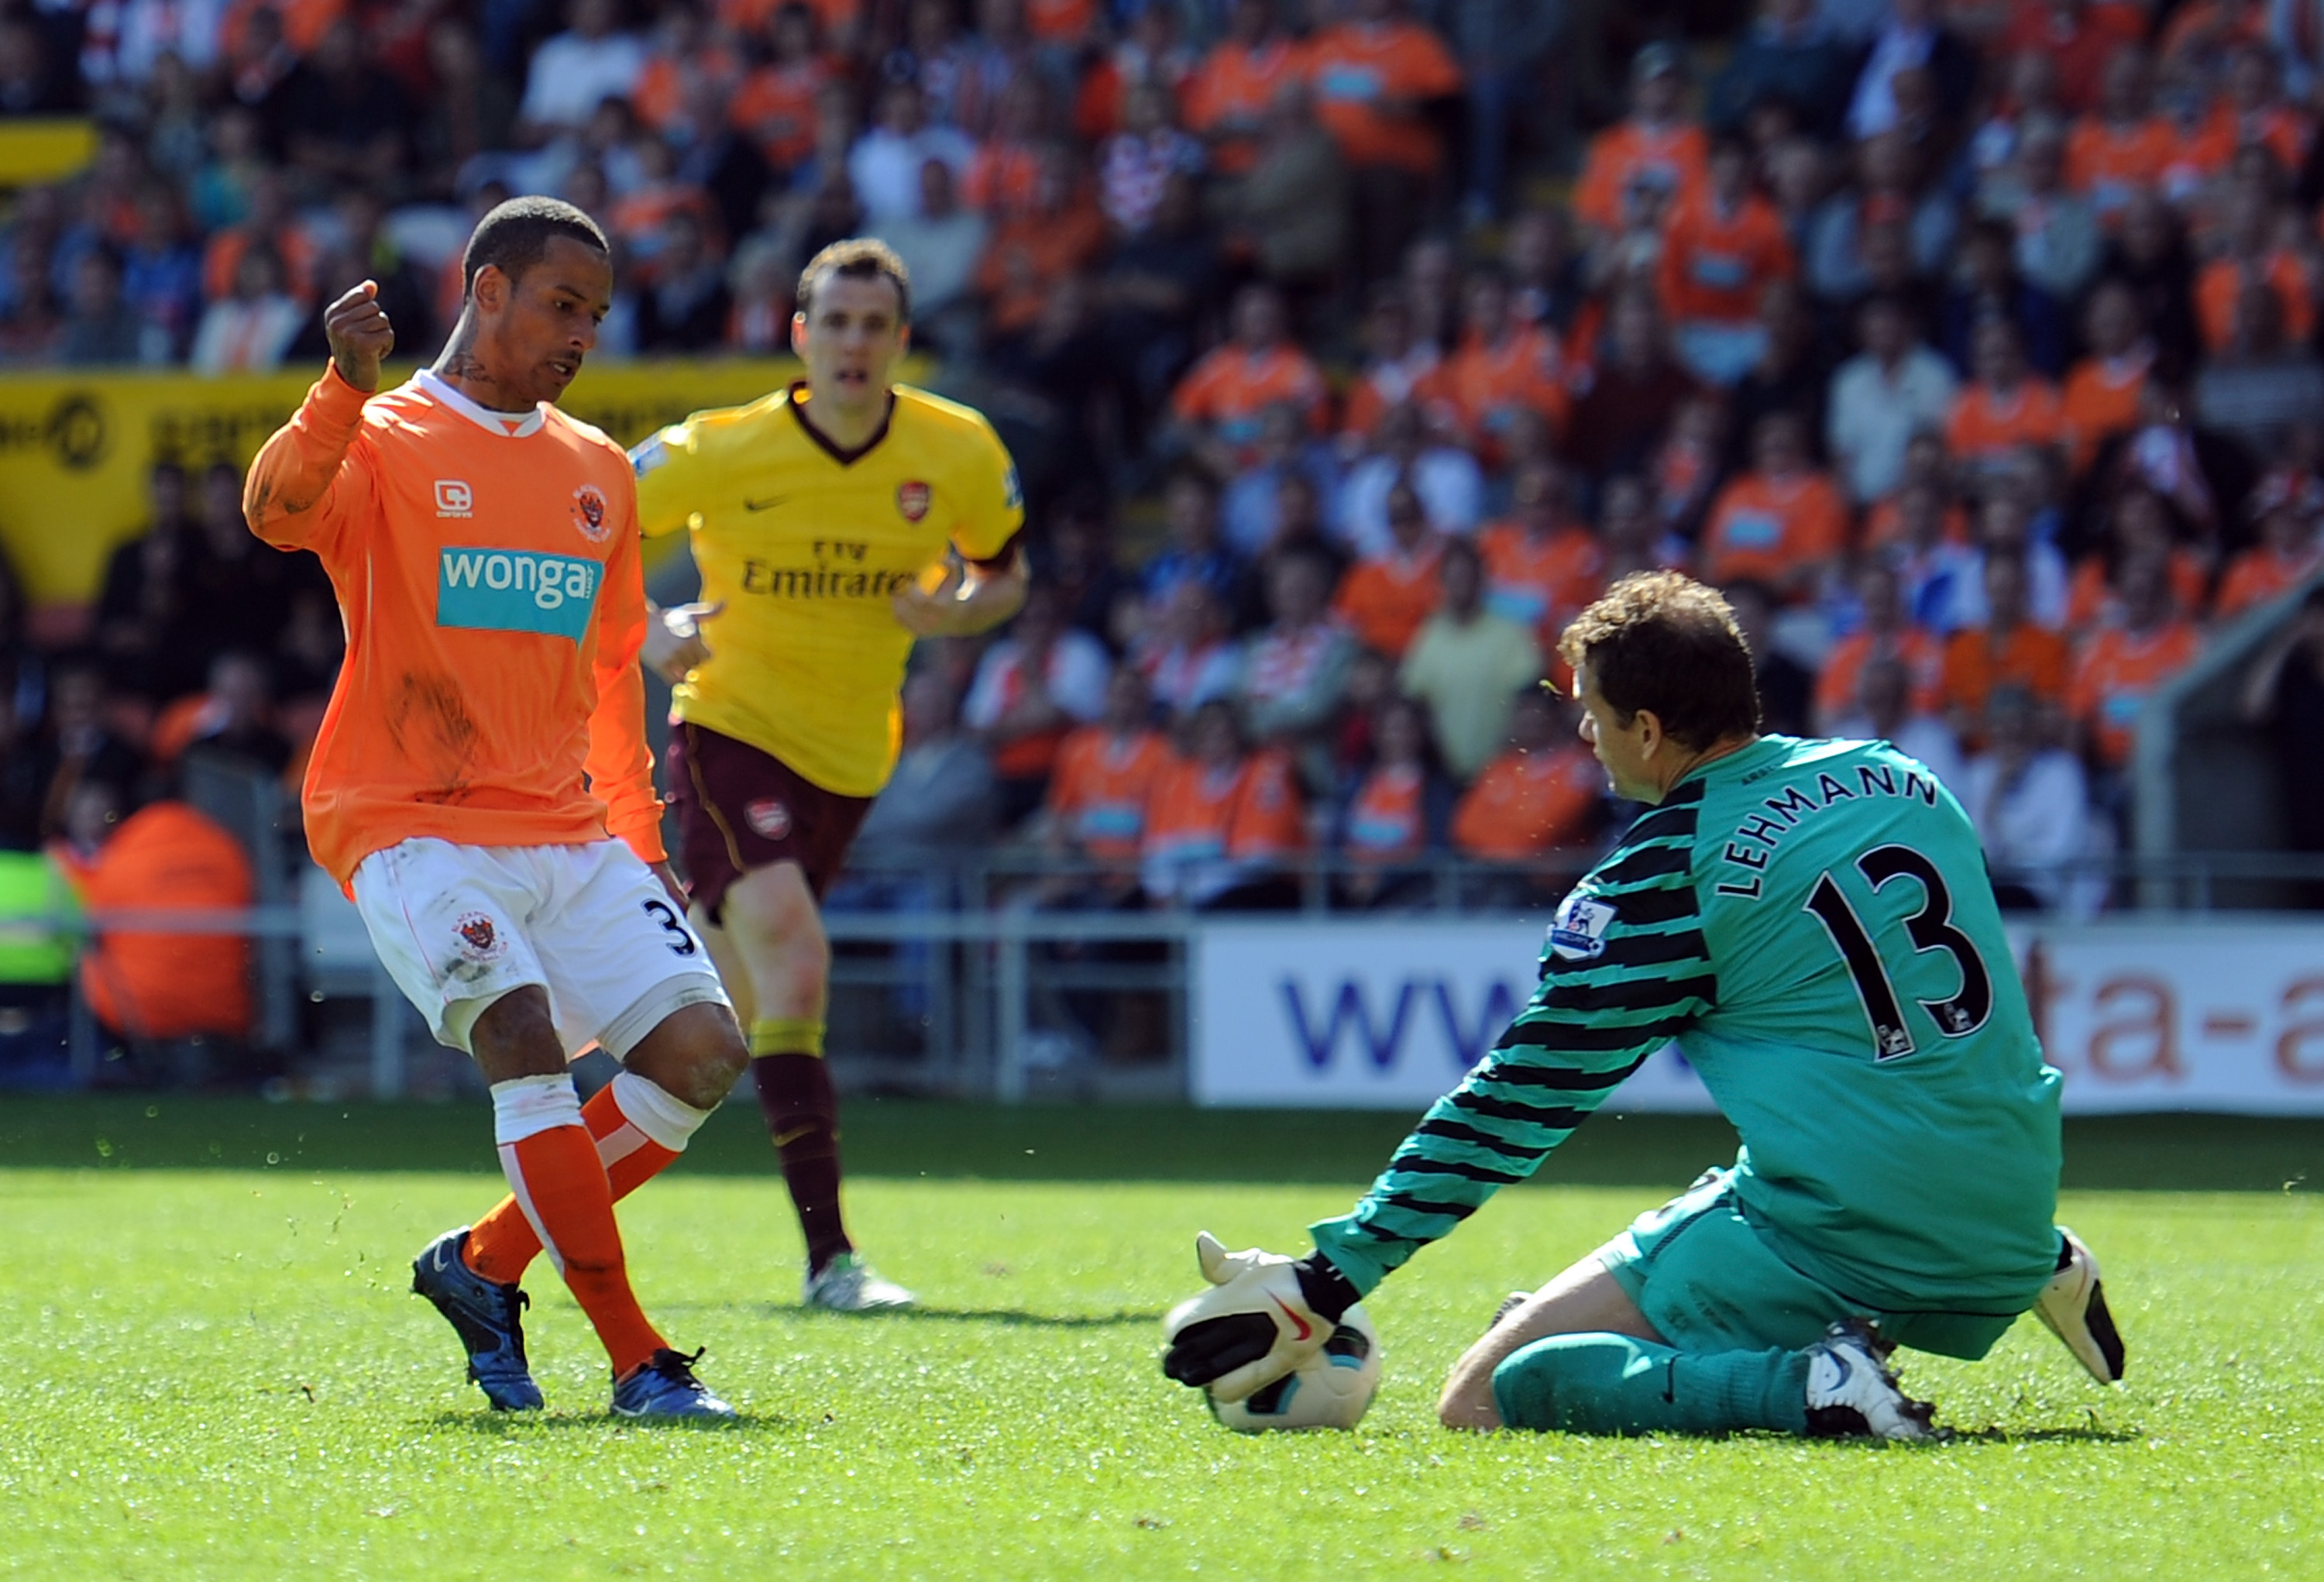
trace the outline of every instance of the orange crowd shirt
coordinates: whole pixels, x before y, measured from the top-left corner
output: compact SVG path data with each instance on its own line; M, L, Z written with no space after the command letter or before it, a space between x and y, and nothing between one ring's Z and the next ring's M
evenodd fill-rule
M2070 678L2070 652L2063 635L2029 622L2019 624L1997 643L1989 629L1975 628L1957 632L1948 640L1943 659L1941 689L1944 705L1962 710L1973 720L1982 717L1992 691L2002 685L2021 686L2040 700L2061 704L2066 698Z
M2232 258L2219 258L2206 265L2198 277L2195 303L2199 324L2207 350L2215 354L2226 347L2232 335L2234 310L2248 273L2246 265ZM2282 310L2282 329L2288 342L2305 342L2315 329L2315 315L2305 272L2292 253L2279 249L2271 252L2257 272L2274 289Z
M1605 555L1599 539L1586 529L1567 524L1537 540L1515 522L1486 527L1477 540L1486 575L1488 608L1532 630L1545 653L1554 650L1562 622L1602 592Z
M1313 91L1316 116L1352 166L1394 165L1424 174L1434 171L1443 153L1436 131L1415 107L1382 107L1443 97L1460 91L1463 79L1459 67L1434 32L1414 22L1350 23L1324 29L1308 42L1299 65Z
M2242 615L2291 589L2324 564L2324 547L2314 547L2288 558L2264 544L2246 550L2233 558L2223 577L2217 598L2217 614L2222 621Z
M489 412L426 370L396 390L366 398L331 368L260 452L245 481L244 511L256 536L281 550L315 551L332 578L346 628L346 652L309 764L302 800L314 858L345 885L364 856L418 836L482 847L576 844L617 836L650 862L663 858L638 657L646 623L633 473L620 446L545 402L524 415Z
M1345 574L1334 600L1334 613L1365 645L1393 660L1399 659L1436 608L1441 594L1436 570L1443 546L1432 541L1420 553L1408 557L1394 552L1360 560Z
M1666 227L1658 283L1667 313L1674 322L1707 320L1727 324L1756 321L1765 289L1771 282L1794 276L1797 262L1780 217L1770 203L1753 195L1724 211L1706 189L1681 200Z
M1272 749L1257 753L1235 765L1217 768L1191 758L1172 758L1157 775L1149 801L1142 852L1147 860L1173 865L1221 859L1259 860L1296 853L1305 846L1305 815L1292 763L1286 754Z
M772 18L788 0L717 0L714 9L720 22L737 32L751 38L765 34ZM827 40L852 30L863 8L863 0L805 0L808 9L816 14L818 35Z
M1717 584L1752 578L1782 586L1803 567L1831 559L1843 550L1849 517L1840 492L1827 476L1805 471L1783 480L1756 473L1742 475L1720 491L1702 541L1705 580Z
M1008 216L996 227L976 269L974 289L988 299L987 328L996 334L1011 334L1029 328L1040 316L1057 281L1085 268L1103 251L1107 238L1104 218L1092 204L1079 201L1061 213L1051 215L1028 211Z
M820 59L809 59L788 64L769 64L752 72L742 83L728 108L730 125L752 140L768 163L779 171L787 171L814 153L817 128L817 97L830 78L829 69Z
M1277 38L1250 47L1229 39L1214 47L1192 73L1183 94L1187 128L1213 141L1212 164L1229 176L1247 173L1257 162L1255 126L1286 84L1299 79L1302 68L1301 52L1289 40Z
M1625 198L1635 183L1650 183L1681 200L1692 196L1705 180L1709 141L1703 126L1688 121L1660 127L1629 118L1595 135L1591 141L1573 199L1573 213L1586 223L1609 232L1623 228Z
M1905 530L1903 515L1895 495L1892 494L1875 502L1868 512L1861 530L1861 547L1868 551L1882 550L1904 542ZM1940 541L1950 544L1965 545L1969 541L1969 526L1967 513L1960 504L1949 504L1942 508Z
M1450 408L1452 403L1443 384L1444 366L1430 346L1424 354L1431 364L1416 375L1411 371L1415 358L1407 358L1403 365L1393 368L1373 364L1361 370L1344 393L1341 423L1342 433L1369 439L1389 411L1409 399L1428 412Z
M1076 45L1089 39L1099 16L1098 0L1028 0L1024 9L1028 30L1033 38L1044 43Z
M2187 140L2176 158L2208 172L2225 169L2242 148L2255 144L2267 148L2285 171L2296 172L2302 167L2314 127L2307 116L2284 106L2271 106L2248 115L2238 111L2233 104L2221 102L2196 136Z
M1060 747L1047 803L1067 834L1088 856L1100 860L1124 861L1136 857L1146 832L1147 807L1162 773L1174 759L1168 743L1159 733L1144 730L1123 735L1104 726L1088 726L1072 732Z
M1380 764L1364 777L1348 808L1345 823L1345 842L1350 856L1360 862L1374 863L1416 856L1425 850L1428 841L1425 773L1417 764Z
M2201 644L2192 625L2175 619L2144 635L2121 628L2108 628L2097 634L2081 654L2069 695L2069 713L2089 732L2102 763L2113 768L2126 765L2133 748L2137 718L2148 696L2196 659Z
M2140 190L2157 185L2181 141L2170 120L2156 116L2123 126L2093 116L2079 122L2069 135L2065 178L2070 188L2089 198L2102 220L2111 220Z
M2029 375L2006 395L1979 382L1966 385L1956 397L1946 431L1948 448L1956 460L1972 463L1992 459L2020 446L2056 444L2063 433L2062 407L2056 390L2047 381Z
M1286 343L1254 352L1231 341L1207 353L1182 380L1172 395L1173 412L1183 421L1210 425L1222 441L1248 449L1257 440L1266 408L1287 401L1306 413L1312 429L1320 433L1323 426L1325 384L1316 365L1297 347Z
M2067 626L2070 631L2087 634L2102 624L2118 622L2119 615L2104 556L2094 553L2082 559L2069 585ZM2200 615L2205 607L2208 578L2201 563L2190 549L2174 546L2168 554L2167 578L2180 613L2191 616Z
M202 264L202 283L205 299L216 301L231 298L242 259L256 239L246 226L235 226L218 231L205 246ZM321 250L302 227L291 224L269 238L284 263L289 293L303 301L311 296L313 275L321 260Z
M1521 862L1560 846L1578 845L1588 837L1591 819L1606 791L1605 772L1589 749L1576 745L1535 753L1507 752L1491 760L1457 805L1450 829L1454 846L1464 854L1488 860Z
M1854 633L1834 643L1818 677L1813 701L1819 713L1828 719L1844 716L1854 708L1864 669L1877 657L1893 657L1904 663L1909 677L1912 708L1918 712L1932 712L1941 705L1944 651L1937 640L1917 626L1894 634Z
M980 146L971 162L963 183L963 200L968 207L985 213L1006 217L1028 214L1035 208L1041 179L1042 153L1038 145L996 137Z
M2070 368L2061 396L2061 437L2068 449L2072 473L2078 476L2089 469L2100 448L2111 438L2138 426L2141 402L2153 360L2150 355L2135 355L2119 359L2088 356Z
M1519 412L1529 410L1541 415L1554 434L1563 430L1570 401L1559 374L1560 360L1554 335L1531 327L1511 328L1498 346L1488 346L1472 334L1438 370L1434 393L1450 402L1462 429L1486 449L1490 462L1510 437Z
M713 100L735 89L743 79L743 63L732 51L714 45L681 60L659 52L648 58L630 97L641 123L658 131L667 132L680 119L702 109L704 99Z

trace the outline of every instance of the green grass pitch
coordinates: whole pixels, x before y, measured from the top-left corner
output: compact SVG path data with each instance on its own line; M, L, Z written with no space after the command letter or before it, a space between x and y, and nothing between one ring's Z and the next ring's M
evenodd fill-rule
M2029 1318L1981 1365L1907 1355L1904 1378L1960 1436L1932 1448L1447 1434L1432 1419L1441 1374L1512 1286L1544 1279L1730 1147L1715 1122L1605 1118L1371 1300L1388 1355L1385 1387L1358 1433L1245 1439L1226 1432L1156 1369L1159 1312L1194 1286L1194 1230L1297 1251L1307 1221L1343 1207L1407 1118L853 1106L851 1213L865 1248L927 1301L918 1316L853 1321L799 1310L797 1234L746 1106L720 1116L687 1162L623 1207L632 1271L647 1306L744 1416L729 1429L638 1429L608 1420L602 1356L562 1287L536 1268L530 1346L551 1410L530 1420L493 1417L463 1379L449 1328L406 1290L412 1251L493 1200L486 1115L477 1112L9 1097L0 1112L0 1577L80 1578L1184 1577L2324 1577L2324 1213L2303 1171L2324 1158L2324 1124L2181 1120L2070 1126L2067 1218L2098 1248L2132 1353L2129 1383L2102 1391Z

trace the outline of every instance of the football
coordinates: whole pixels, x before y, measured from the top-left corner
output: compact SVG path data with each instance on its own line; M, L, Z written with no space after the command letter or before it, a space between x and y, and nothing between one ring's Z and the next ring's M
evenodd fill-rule
M1221 1402L1206 1390L1204 1396L1217 1421L1239 1432L1325 1429L1351 1429L1362 1417L1377 1391L1381 1373L1381 1354L1378 1336L1361 1304L1348 1309L1322 1350L1294 1372L1237 1402Z

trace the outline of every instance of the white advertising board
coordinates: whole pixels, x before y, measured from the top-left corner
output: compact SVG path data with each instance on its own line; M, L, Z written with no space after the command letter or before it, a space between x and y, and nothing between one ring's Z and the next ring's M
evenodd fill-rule
M2219 922L2195 919L2175 924L2142 921L2032 930L2022 959L2048 1059L2066 1074L2065 1104L2070 1114L2187 1109L2249 1114L2324 1115L2324 927L2310 923Z
M1543 924L1536 921L1220 921L1204 924L1194 940L1191 1036L1195 1100L1215 1106L1422 1109L1487 1052L1533 989ZM2324 926L2303 922L2190 921L2030 928L2020 935L2022 959L2049 1058L2066 1073L2065 1108L2071 1114L2185 1109L2256 1114L2324 1115ZM1623 1086L1608 1107L1636 1112L1710 1110L1710 1097L1674 1049L1661 1051Z

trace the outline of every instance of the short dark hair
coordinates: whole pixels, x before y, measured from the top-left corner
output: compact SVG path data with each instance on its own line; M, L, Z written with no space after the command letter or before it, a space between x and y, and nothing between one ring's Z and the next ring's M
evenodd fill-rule
M1726 599L1716 590L1674 571L1662 570L1625 576L1564 629L1558 652L1578 673L1586 666L1591 680L1625 726L1641 710L1652 710L1668 735L1685 747L1698 751L1733 736L1755 734L1761 725L1755 671L1749 650Z
M478 273L487 265L497 267L513 282L546 257L551 239L561 236L608 254L611 247L602 227L578 207L550 197L530 195L509 199L493 208L479 221L466 245L463 257L464 294L472 294Z
M854 237L829 244L810 259L801 273L796 293L797 309L801 315L811 315L816 290L826 278L836 277L868 280L884 278L893 284L899 299L899 319L908 323L910 316L909 271L899 255L887 244L873 237Z

